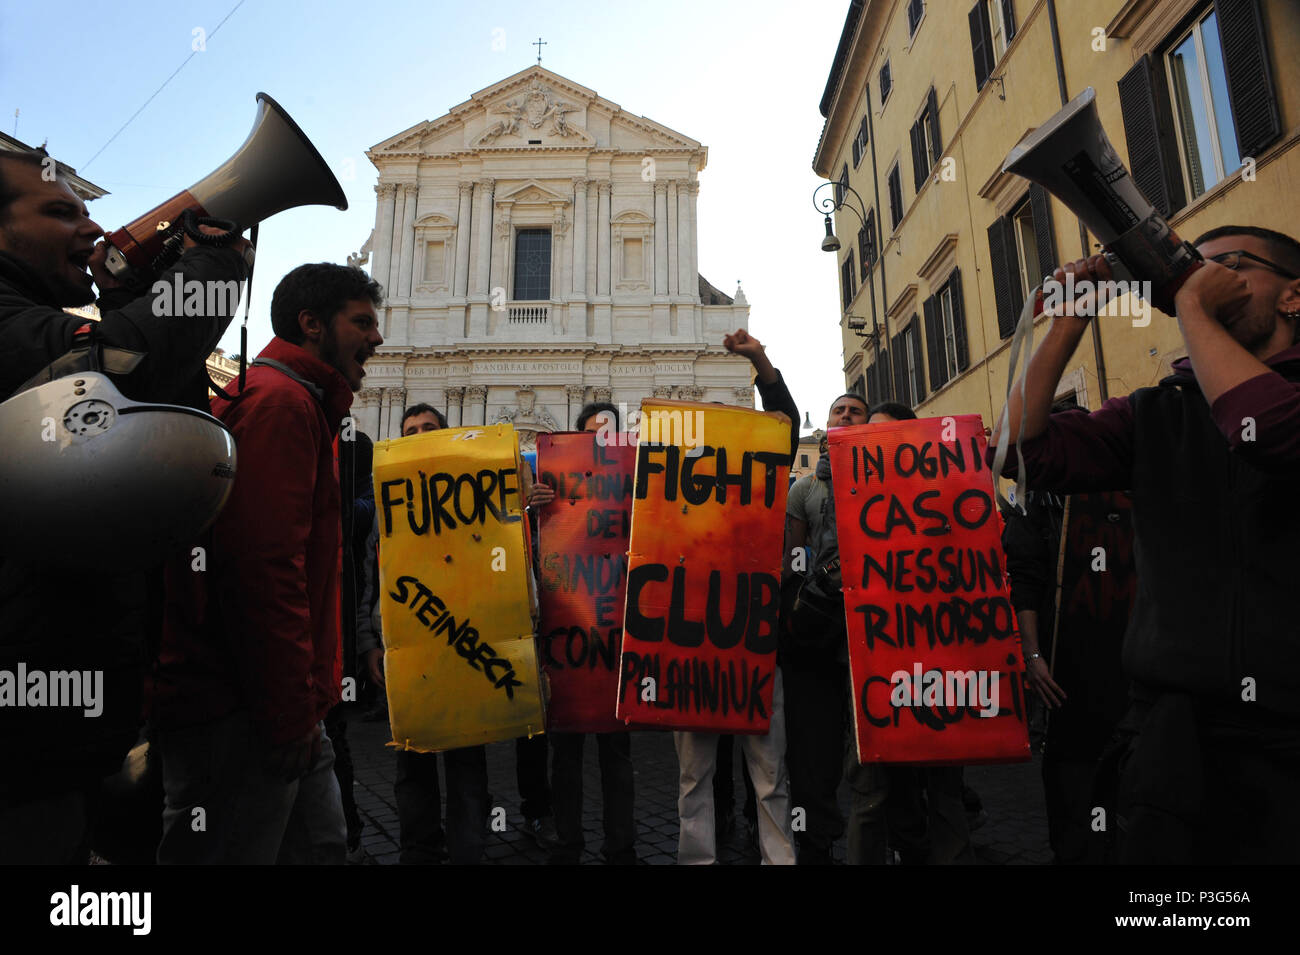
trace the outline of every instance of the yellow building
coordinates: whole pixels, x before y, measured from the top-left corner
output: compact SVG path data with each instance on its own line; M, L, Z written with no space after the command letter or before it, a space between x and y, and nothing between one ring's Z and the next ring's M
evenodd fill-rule
M1086 87L1095 87L1101 123L1139 185L1185 240L1224 224L1254 225L1300 236L1300 13L1294 0L982 0L973 4L948 0L853 0L820 107L826 121L813 163L816 173L853 190L829 189L846 200L834 216L840 271L845 380L875 402L893 397L915 407L921 416L978 412L989 425L1005 403L1011 334L1022 302L1056 263L1098 251L1096 241L1064 206L1025 180L999 172L1003 159L1015 144ZM1080 346L1060 384L1059 395L1074 394L1085 408L1158 382L1185 349L1175 320L1155 310L1144 328L1129 317L1103 314ZM856 213L854 192L862 198L864 226Z

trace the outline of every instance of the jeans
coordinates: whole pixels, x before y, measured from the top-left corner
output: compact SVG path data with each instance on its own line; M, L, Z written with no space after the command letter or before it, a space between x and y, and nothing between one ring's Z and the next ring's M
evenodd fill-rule
M783 665L789 782L791 806L804 809L804 830L794 834L800 864L831 864L831 845L844 833L844 821L836 794L843 776L847 725L849 718L845 688L848 678L846 665L833 659L825 659Z
M768 735L738 735L749 766L758 804L759 843L763 864L794 864L788 786L785 763L786 740L781 669L774 671L771 721ZM718 737L717 733L673 732L679 761L679 864L713 864L716 860L716 821L712 783L717 761Z
M341 706L336 706L327 715L325 719L326 730L329 734L335 751L334 771L339 783L343 811L346 822L347 844L349 851L359 845L363 824L356 806L354 795L354 769L347 734L347 722L342 716Z
M163 816L163 836L157 852L159 864L344 864L346 853L346 829L339 786L334 773L334 751L327 733L322 729L320 753L302 777L287 782L267 766L268 746L254 731L246 711L240 711L211 723L172 731L158 731L166 801Z
M483 745L442 752L447 784L447 829L443 831L437 754L399 751L397 755L395 794L399 819L400 864L437 864L445 845L451 864L474 865L482 863L486 839L486 824L489 811L486 752Z
M516 738L516 781L521 800L520 810L525 819L530 821L552 815L552 795L547 772L547 761L549 745L547 734Z
M595 733L601 775L604 839L602 856L607 864L635 864L634 773L631 757L630 732ZM550 864L579 864L585 845L583 822L583 764L585 733L552 733L551 737L552 761L552 793L559 844L549 853Z
M845 758L845 774L850 784L851 796L847 861L853 865L885 864L890 844L897 848L904 864L975 864L975 857L962 798L962 767L921 767L899 764L858 764L855 751L850 751Z

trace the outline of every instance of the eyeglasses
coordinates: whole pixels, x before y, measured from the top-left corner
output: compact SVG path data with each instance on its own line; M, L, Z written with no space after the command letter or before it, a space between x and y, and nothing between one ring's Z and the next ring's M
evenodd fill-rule
M1243 258L1259 263L1270 270L1291 280L1300 279L1300 276L1270 261L1243 250L1235 250L1209 257L1210 260L1222 265L1228 269L1237 270Z

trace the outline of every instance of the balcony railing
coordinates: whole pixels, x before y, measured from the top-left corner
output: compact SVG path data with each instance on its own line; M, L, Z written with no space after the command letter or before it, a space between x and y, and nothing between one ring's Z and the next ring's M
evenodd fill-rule
M532 304L528 305L508 305L508 322L513 323L528 323L533 324L549 322L549 304Z

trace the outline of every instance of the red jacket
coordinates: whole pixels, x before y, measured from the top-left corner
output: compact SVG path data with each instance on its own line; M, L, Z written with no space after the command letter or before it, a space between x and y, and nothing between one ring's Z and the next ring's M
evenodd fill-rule
M243 396L233 403L214 397L213 413L229 427L237 443L237 472L231 498L205 538L206 570L195 570L198 559L187 554L169 567L163 638L152 687L152 717L159 726L176 728L207 722L246 707L260 735L274 745L304 736L340 698L337 674L339 603L340 493L332 441L353 400L350 386L338 371L277 336L258 357L274 359L324 391L320 402L303 385L272 366L250 366Z

